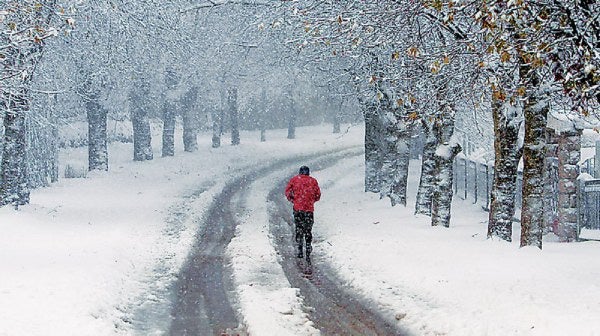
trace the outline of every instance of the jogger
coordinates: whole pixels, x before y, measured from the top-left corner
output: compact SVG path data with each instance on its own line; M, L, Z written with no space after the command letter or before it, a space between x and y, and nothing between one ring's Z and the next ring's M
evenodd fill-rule
M305 243L306 248L306 260L310 263L310 255L312 251L312 227L314 223L314 203L320 199L321 193L317 180L309 176L309 168L306 166L301 166L299 172L299 174L291 178L286 187L285 191L285 195L288 200L293 203L295 230L295 239L298 249L298 258L304 258L303 247Z

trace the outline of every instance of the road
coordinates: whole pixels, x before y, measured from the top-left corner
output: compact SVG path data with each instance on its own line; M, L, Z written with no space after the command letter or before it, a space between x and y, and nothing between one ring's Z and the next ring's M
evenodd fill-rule
M236 311L231 271L228 267L229 261L225 253L226 248L233 237L238 223L234 215L241 212L250 186L258 177L285 168L295 172L297 163L310 158L296 158L274 162L268 165L250 170L244 175L231 180L212 202L205 216L199 220L197 238L185 263L174 282L161 294L151 293L162 297L161 304L137 313L137 328L142 335L152 325L153 330L164 328L162 334L182 336L195 335L247 335ZM281 196L284 180L280 180L273 188L269 195L269 200L277 205L270 215L270 230L277 239L276 248L282 256L282 266L291 286L299 288L306 304L313 308L310 318L323 335L401 335L401 332L360 299L339 285L335 275L327 265L317 259L313 266L313 274L309 279L302 273L293 254L292 230L289 206ZM357 149L349 151L333 152L310 159L311 169L317 170L330 165L345 157L362 154ZM143 321L144 315L156 321ZM168 314L156 312L168 310Z

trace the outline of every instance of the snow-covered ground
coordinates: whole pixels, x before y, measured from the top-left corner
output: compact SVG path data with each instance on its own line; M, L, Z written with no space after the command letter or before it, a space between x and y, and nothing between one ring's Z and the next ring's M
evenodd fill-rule
M204 134L198 139L202 149L196 153L183 153L180 147L175 157L161 159L159 152L151 162L131 162L131 144L113 144L110 148L110 172L89 174L86 179L63 179L52 187L33 191L32 204L17 211L4 207L0 211L0 335L109 335L134 333L127 320L150 286L157 286L155 271L158 265L166 272L161 281L168 282L181 266L191 245L199 216L227 180L270 160L361 145L363 134L361 127L353 127L344 135L331 135L330 125L298 129L296 140L287 140L283 130L268 132L268 142L261 143L256 132L243 132L241 145L210 149L210 135ZM462 200L455 200L451 228L431 228L427 218L412 215L412 206L391 208L387 201L362 191L363 167L360 157L354 157L325 170L312 172L323 188L323 199L316 205L315 244L314 258L331 262L347 286L378 306L391 319L418 335L600 335L600 242L566 244L547 242L542 251L532 248L518 248L518 244L486 240L486 212ZM266 194L271 188L269 182L296 172L278 171L257 181L249 191L248 206L253 210L243 214L236 235L228 251L232 257L239 303L244 322L253 335L307 335L316 333L302 307L302 299L283 276L266 227ZM84 149L62 151L61 163L85 166ZM413 163L409 199L413 200L418 175L418 162ZM258 271L269 276L256 277Z
M600 242L587 242L570 244L546 242L543 249L518 247L520 227L514 224L513 243L486 240L487 214L480 207L455 198L452 215L451 228L431 227L429 218L413 215L415 190L418 182L419 164L415 161L411 162L409 193L413 202L406 208L391 208L388 203L375 195L363 193L361 159L351 159L319 174L322 183L331 183L318 209L320 225L315 225L315 233L319 241L315 249L322 252L350 286L385 310L390 318L394 317L418 335L600 335L600 257Z

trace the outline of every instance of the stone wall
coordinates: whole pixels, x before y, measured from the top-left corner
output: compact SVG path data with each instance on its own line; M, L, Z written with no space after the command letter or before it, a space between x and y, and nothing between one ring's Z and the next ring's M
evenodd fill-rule
M577 240L578 230L578 207L577 184L577 179L579 175L579 168L578 163L581 156L581 130L572 130L574 131L561 132L558 136L558 146L557 150L558 164L558 225L556 233L562 241L568 242Z

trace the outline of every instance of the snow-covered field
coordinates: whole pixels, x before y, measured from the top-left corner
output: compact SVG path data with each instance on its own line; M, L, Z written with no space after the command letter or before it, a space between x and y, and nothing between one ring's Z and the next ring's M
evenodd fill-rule
M227 180L269 160L361 145L363 130L355 126L343 135L331 135L330 125L298 129L296 140L287 140L283 130L268 132L268 142L261 143L256 132L242 133L242 145L210 149L210 134L201 134L199 153L183 153L180 147L175 157L160 159L160 153L150 162L131 162L131 144L113 144L110 148L110 172L89 174L86 179L63 179L52 187L33 191L32 204L17 211L4 207L0 212L0 335L110 335L135 333L127 321L149 286L156 286L156 265L166 268L161 281L169 281L183 263L194 236L197 218ZM534 248L518 249L518 244L486 240L486 213L465 201L455 200L451 229L431 228L427 218L412 215L412 206L391 208L387 201L362 191L363 165L359 157L345 160L328 169L312 172L323 188L323 199L316 205L315 244L314 258L331 262L347 286L378 306L391 319L420 335L600 335L600 242L570 244L546 243L542 252ZM266 193L275 177L265 176L249 191L251 212L245 214L230 247L243 320L254 335L306 335L316 333L301 308L302 298L289 286L278 265L265 227ZM61 163L84 166L86 148L62 151ZM268 270L270 286L249 286L257 269ZM418 181L418 162L413 163L411 173L411 201ZM278 171L277 176L291 175L296 171ZM270 302L269 306L259 305L255 300ZM256 244L243 246L251 238Z

